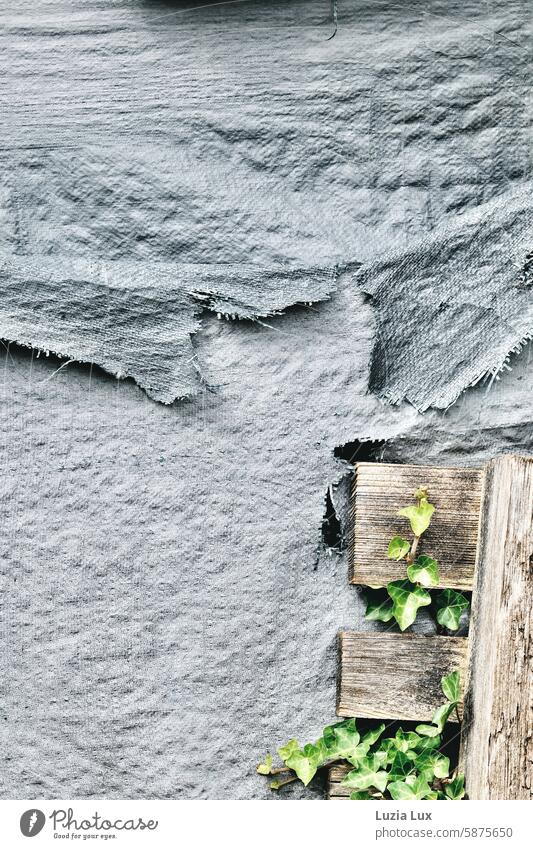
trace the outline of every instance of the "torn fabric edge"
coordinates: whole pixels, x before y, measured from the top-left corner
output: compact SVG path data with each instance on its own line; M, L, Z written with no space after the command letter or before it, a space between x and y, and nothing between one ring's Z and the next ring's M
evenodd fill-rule
M457 217L453 223L414 243L404 251L388 254L359 271L348 264L341 270L352 271L360 288L371 297L376 313L376 337L371 360L369 389L393 405L407 399L420 413L431 407L448 409L464 390L486 377L497 375L505 366L512 354L517 352L533 335L533 289L527 269L533 243L533 197L529 186L519 192L494 199Z
M335 289L335 268L299 268L268 270L238 266L210 266L92 261L45 256L11 257L0 261L0 283L2 294L0 309L0 338L75 361L97 365L118 378L130 377L155 400L167 404L198 393L201 382L191 338L200 328L199 314L206 308L233 318L251 319L278 314L291 305L326 300Z

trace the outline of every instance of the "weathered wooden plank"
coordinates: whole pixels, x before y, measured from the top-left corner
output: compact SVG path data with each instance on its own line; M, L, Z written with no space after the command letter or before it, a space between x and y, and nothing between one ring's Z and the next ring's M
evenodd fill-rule
M341 781L350 770L351 766L339 765L338 766L334 766L329 769L327 788L327 798L331 800L344 800L348 799L353 789L342 786Z
M358 584L379 585L405 577L405 565L386 558L387 545L393 535L409 535L408 521L396 515L399 509L413 502L415 490L422 485L429 490L430 500L437 506L434 518L420 545L419 553L428 553L438 559L441 579L440 586L468 590L472 588L477 544L483 471L479 469L461 469L369 463L356 463L352 492L352 515L349 544L350 582Z
M467 638L411 634L364 632L341 632L339 636L339 663L337 697L337 714L344 717L379 718L394 720L429 720L435 709L444 701L440 685L441 677L456 669L464 673L466 667L467 647Z
M470 632L470 645L462 745L462 757L469 799L533 799L533 459L507 455L496 459L487 466L482 509L482 518Z

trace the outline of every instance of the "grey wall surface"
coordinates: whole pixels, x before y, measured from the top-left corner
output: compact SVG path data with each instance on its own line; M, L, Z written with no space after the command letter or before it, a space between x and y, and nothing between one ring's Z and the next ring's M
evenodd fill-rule
M357 591L348 587L345 554L327 550L320 534L328 487L341 515L350 467L334 456L335 447L356 440L386 440L383 457L397 462L478 464L499 451L532 452L531 345L512 357L500 378L482 381L446 410L386 405L367 389L380 314L356 282L358 267L458 223L461 215L500 197L503 211L530 179L530 109L526 95L531 15L526 3L417 3L341 3L338 33L330 42L329 2L249 3L191 11L181 3L44 0L2 14L7 77L2 103L7 115L3 145L0 332L3 336L0 513L0 715L2 723L0 793L3 798L268 798L267 783L253 772L259 758L292 736L311 740L335 714L335 634L341 627L365 627ZM187 373L187 397L164 406L128 379L127 356L156 381L182 343L188 347L177 369ZM127 317L116 333L116 320L94 324L80 294L105 311L108 295L91 301L102 280L127 305ZM528 249L526 231L515 276L523 285ZM147 295L169 311L145 309ZM529 308L527 279L520 312ZM132 270L115 286L116 271ZM510 340L519 325L509 318Z

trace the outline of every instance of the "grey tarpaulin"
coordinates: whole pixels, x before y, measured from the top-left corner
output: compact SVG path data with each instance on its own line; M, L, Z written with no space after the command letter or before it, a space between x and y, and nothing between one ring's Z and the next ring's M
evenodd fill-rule
M334 284L334 270L296 269L280 271L261 269L262 287L257 286L257 272L245 266L207 267L154 263L88 262L76 257L58 264L53 257L21 259L16 255L0 265L0 283L2 294L0 337L76 360L95 364L120 378L131 377L156 400L164 403L195 394L201 382L191 340L199 325L198 314L204 306L240 318L267 316L300 301L316 301L327 297Z
M333 288L332 270L336 262L375 260L393 248L403 249L424 232L437 233L451 221L460 232L462 214L496 196L498 209L505 208L509 192L529 175L531 115L527 105L531 65L528 0L491 3L416 0L408 5L372 0L342 3L336 37L327 41L332 25L326 0L263 3L258 0L189 11L186 3L125 0L113 3L52 0L38 4L26 0L4 13L2 47L4 70L0 251L16 260L18 285L0 305L0 334L5 338L101 365L116 374L132 375L164 402L195 390L189 338L197 326L189 291L218 293L245 306L247 316L262 315L302 300L319 301ZM115 340L101 320L101 271L82 273L84 294L64 310L65 291L77 259L127 262L130 280L149 281L156 298L168 299L173 319L160 311L149 320L154 346L125 352L125 340L135 335L135 315ZM433 349L430 383L454 383L451 391L426 394L418 384L417 404L448 403L470 380L468 369L449 377L444 347ZM56 317L47 334L45 321L36 328L32 315L44 287L35 280L36 263L48 275L46 301L57 299ZM465 342L464 360L475 353L492 366L491 335L478 333L475 342ZM515 345L515 335L500 315L497 363ZM406 279L386 315L409 310L407 291L420 278ZM414 393L406 376L383 394L396 399ZM514 240L515 256L531 251L530 234L522 228ZM497 274L491 285L495 297L505 297L507 283ZM476 249L489 240L480 211ZM446 251L434 256L441 281L446 275ZM426 294L429 312L441 310L441 296ZM160 271L159 263L176 262L175 269ZM391 347L386 356L393 361L399 350ZM170 375L168 357L175 359L174 375ZM236 291L245 277L247 294Z
M414 243L404 251L383 257L360 273L359 284L372 298L377 310L378 326L370 376L371 388L394 403L406 398L422 411L430 406L446 407L453 403L464 388L491 374L500 372L512 352L517 352L533 333L533 290L529 267L532 256L525 253L524 246L533 245L533 187L529 184L516 196L498 198L467 212L451 226L439 228L435 234Z
M342 2L334 39L329 0L259 0L209 8L166 0L22 0L2 12L1 278L0 331L4 336L0 400L0 639L1 795L8 798L257 798L271 795L253 767L262 756L291 736L311 740L334 715L336 630L364 626L358 594L347 585L344 555L327 551L320 537L326 490L333 485L335 505L349 467L334 457L334 447L360 439L386 439L384 459L475 464L502 450L531 451L532 407L530 345L495 384L469 389L449 410L418 413L411 404L385 405L367 391L372 350L388 300L366 303L353 269L364 264L382 282L382 260L395 252L401 265L411 246L436 243L493 201L502 215L531 177L530 2ZM197 393L172 405L157 404L130 380L117 380L91 363L168 394ZM413 301L405 275L396 306L399 319ZM87 365L38 356L44 350L91 362ZM515 254L527 272L528 244L515 243ZM471 275L472 303L484 303ZM491 354L493 339L483 337L479 351ZM442 345L431 365L442 375ZM517 327L508 326L509 351L515 343ZM110 322L111 292L119 305ZM512 298L507 275L497 276ZM242 320L217 320L215 312Z

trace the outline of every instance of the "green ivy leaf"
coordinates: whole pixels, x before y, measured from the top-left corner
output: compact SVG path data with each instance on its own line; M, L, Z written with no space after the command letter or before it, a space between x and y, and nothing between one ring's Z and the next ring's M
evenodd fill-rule
M381 597L373 598L370 596L366 596L367 605L365 615L365 619L372 621L376 621L389 622L393 617L393 606L390 598L382 599Z
M397 731L393 739L395 747L399 752L407 753L418 745L420 738L418 734L412 731L405 732L400 727Z
M450 715L455 708L455 703L446 703L437 708L433 715L432 719L432 723L436 725L441 733Z
M369 749L373 745L374 745L381 736L386 727L384 722L382 723L374 729L372 729L365 734L362 739L362 744L367 745Z
M463 798L465 794L465 789L464 787L465 779L464 775L459 775L454 779L450 783L446 785L445 790L445 794L448 799L455 800L459 800Z
M299 751L299 742L295 739L291 739L282 747L278 748L278 755L284 763L294 752Z
M387 554L388 558L398 561L404 558L408 553L410 549L410 543L400 536L395 536L390 541Z
M433 725L425 724L421 724L416 727L417 733L421 735L426 736L430 738L435 737L440 734L438 727Z
M272 755L267 752L264 763L260 763L257 767L256 771L260 774L265 775L269 775L271 771L273 763Z
M368 791L353 791L350 796L350 800L372 800L373 797L371 795Z
M415 621L417 615L418 609L431 603L431 596L426 590L413 584L409 580L393 581L387 585L387 590L393 601L393 614L402 632Z
M315 775L320 763L320 751L309 742L302 751L293 752L291 756L285 761L285 765L294 771L302 783L307 786L311 780Z
M306 785L310 782L319 768L334 760L347 760L355 766L359 765L365 758L370 748L379 738L385 728L384 723L366 733L362 739L357 729L355 719L347 719L334 725L324 727L323 736L313 744L309 743L301 749L297 740L293 739L278 750L278 754L286 766L295 772L299 779Z
M278 749L278 754L288 768L293 770L301 781L306 785L311 781L317 771L321 758L321 751L320 747L307 744L302 751L296 739L292 739L284 746Z
M390 765L389 774L389 780L392 782L399 781L403 781L405 777L413 772L415 767L412 759L405 753L401 751L397 751Z
M286 766L293 770L305 786L307 786L316 773L318 767L316 761L312 758L307 757L301 752L293 754L286 762Z
M436 778L444 778L449 776L450 768L450 761L448 757L441 755L436 755L433 764L433 773Z
M450 702L455 703L459 702L460 698L460 675L458 671L455 671L446 676L441 679L441 685L443 693Z
M426 587L435 586L439 583L439 573L437 561L430 557L425 555L419 555L413 564L407 567L407 574L409 579L414 583L421 584Z
M360 764L361 760L367 755L369 750L377 741L385 729L385 724L383 723L376 728L371 730L364 735L360 742L351 753L352 754L346 756L346 760L351 764L356 767Z
M419 742L416 746L416 751L421 754L427 753L439 748L441 744L441 739L440 735L435 735L431 737L425 736L421 736Z
M409 775L406 781L401 781L393 782L388 785L388 790L393 800L419 800L427 798L432 792L430 787L426 780L423 776L414 777ZM410 781L411 777L415 780Z
M432 719L432 725L423 724L416 727L416 733L429 737L435 737L441 734L445 724L455 707L455 703L448 702L440 706L434 713Z
M357 790L366 790L373 787L384 793L388 781L388 773L382 769L386 759L385 753L376 753L363 759L357 768L348 773L342 781L341 784Z
M415 536L420 537L426 531L429 526L435 509L434 505L428 502L427 498L423 497L420 501L418 505L413 505L403 508L398 511L398 515L409 519L412 531Z
M438 596L436 600L437 612L436 616L438 623L451 630L457 630L459 627L461 615L469 606L469 602L463 594L451 589L444 589Z
M437 752L421 754L415 761L414 765L419 774L424 776L429 783L435 778L445 778L449 775L450 765L449 759Z
M355 719L349 719L334 725L326 727L324 730L322 739L325 745L326 755L326 759L345 758L352 755L355 752L360 741L360 735L356 727Z

